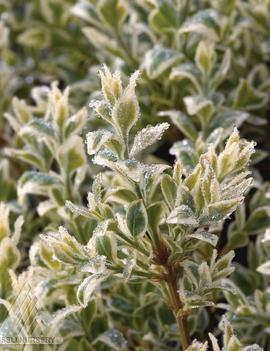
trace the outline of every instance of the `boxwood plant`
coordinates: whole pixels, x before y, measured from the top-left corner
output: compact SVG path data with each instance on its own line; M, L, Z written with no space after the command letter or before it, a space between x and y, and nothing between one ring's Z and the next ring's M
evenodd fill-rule
M102 98L91 102L90 107L104 122L104 127L86 133L86 148L92 170L88 169L86 151L80 133L86 124L87 113L86 108L74 113L69 105L68 88L62 93L55 83L49 88L35 89L32 94L36 105L29 105L15 98L13 102L14 114L5 115L18 136L18 147L5 149L6 154L21 160L35 168L23 173L17 185L18 201L27 214L27 208L35 204L43 229L30 244L28 269L16 277L14 271L20 262L20 255L16 246L22 224L22 216L15 222L15 239L9 239L9 208L2 202L1 233L4 255L3 264L8 275L3 277L4 306L8 306L16 294L15 281L28 282L38 296L39 304L53 313L49 323L62 321L59 327L64 336L66 349L131 349L142 350L150 348L159 349L206 350L211 343L214 350L220 350L217 334L218 319L223 333L223 350L260 350L259 346L247 346L243 335L243 343L232 330L229 320L248 318L267 302L267 292L255 291L255 306L251 307L243 294L230 277L235 269L232 263L235 254L232 249L246 242L247 235L244 231L255 225L254 218L245 219L244 198L250 188L254 184L249 167L256 143L241 139L236 127L224 141L214 140L205 144L197 158L188 166L179 157L172 166L157 158L149 159L146 151L170 129L169 123L165 122L147 126L139 130L136 126L140 116L140 107L134 90L140 73L135 72L124 87L119 72L111 73L106 66L100 71ZM227 244L220 246L225 224L236 210L235 221L231 220ZM264 217L267 207L258 204L250 216ZM269 274L267 261L259 265L258 272ZM258 323L262 329L268 318L266 313ZM259 340L265 346L268 340L261 334ZM187 140L181 143L187 147L186 154L191 156ZM264 241L268 240L267 232Z

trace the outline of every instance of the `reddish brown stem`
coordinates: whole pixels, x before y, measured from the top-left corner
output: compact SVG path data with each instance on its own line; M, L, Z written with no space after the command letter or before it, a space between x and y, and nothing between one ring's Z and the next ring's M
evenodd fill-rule
M178 292L178 288L177 284L178 278L179 265L175 265L168 260L170 254L168 249L165 245L160 242L160 246L156 253L155 257L154 262L164 267L165 271L164 280L166 284L168 299L168 303L175 317L178 327L179 333L179 337L182 350L186 350L191 343L190 337L187 324L187 315L183 313L183 304L180 299Z
M178 326L180 341L182 348L182 350L186 350L191 343L191 341L188 329L187 322L187 317L186 315L182 313L183 305L181 301L178 293L177 282L177 276L175 271L173 267L169 266L166 267L167 273L167 285L169 293L170 299L169 303L172 311L174 315Z

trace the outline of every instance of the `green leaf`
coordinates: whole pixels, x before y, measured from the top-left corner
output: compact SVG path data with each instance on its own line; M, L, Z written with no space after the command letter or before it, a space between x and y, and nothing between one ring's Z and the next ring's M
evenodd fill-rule
M62 326L61 325L68 316L77 312L81 310L81 307L77 305L69 305L69 306L57 310L56 312L51 315L47 322L48 324L48 335L55 335L55 331L58 327Z
M187 79L191 82L197 93L201 93L202 92L201 83L201 74L197 67L194 64L190 63L184 63L173 68L169 78L172 80L177 80L181 81L182 80Z
M179 63L183 58L182 54L172 49L160 47L161 46L157 46L147 52L145 56L144 60L142 64L145 69L147 74L150 79L155 79L177 63Z
M210 269L207 263L206 262L202 262L199 267L198 270L200 282L200 288L203 288L212 284L212 279Z
M62 190L62 189L58 187L56 188L51 188L49 191L50 197L53 202L58 206L61 207L65 205L65 195Z
M64 227L59 227L59 232L53 232L47 235L43 234L40 236L44 243L50 246L54 252L54 255L58 261L62 262L69 265L83 265L88 258L85 254L82 246L74 237L70 235Z
M263 274L270 275L270 261L267 261L267 262L261 265L257 268L257 271Z
M31 120L32 116L31 110L24 100L21 100L16 97L13 97L12 102L12 107L18 121L21 122L22 125L26 124ZM7 114L7 119L13 118ZM16 130L17 131L15 127L14 130Z
M266 207L261 207L256 209L252 212L245 225L243 229L243 231L247 233L249 235L257 234L266 229L270 226L270 207L268 206L264 206Z
M45 168L44 160L42 159L41 155L35 152L30 149L29 150L25 149L19 150L21 149L16 149L6 148L5 150L5 154L10 157L15 158L18 160L20 160L29 164L33 166L38 169L42 169L41 170Z
M194 213L191 208L186 205L179 205L181 206L177 207L172 211L167 219L167 223L172 224L176 224L189 225L194 227L198 226L198 221Z
M214 45L212 42L208 41L200 41L196 51L195 58L196 64L197 66L204 75L210 74L211 71L215 63L215 58Z
M146 209L145 208L143 204L142 200L137 200L133 202L132 202L129 207L126 214L126 221L128 228L130 232L134 237L143 236L146 231L148 222Z
M133 181L138 182L143 174L144 168L144 167L141 163L136 160L131 160L119 161L113 153L106 151L101 151L94 157L93 162L94 163L104 167L107 167L119 173L123 176L133 180Z
M214 234L210 233L200 230L194 233L189 235L188 237L194 238L205 242L210 244L211 245L215 247L218 241L218 236Z
M122 57L121 52L118 48L117 45L116 41L112 39L95 29L91 27L84 27L83 26L82 31L85 36L94 47L98 49L103 49L107 50L114 55L118 57Z
M95 318L97 311L97 302L93 299L91 300L90 300L88 304L85 308L80 311L80 315L82 322L82 323L86 329L86 330L89 334L91 330L91 325L93 321Z
M79 286L77 290L77 299L80 305L84 307L86 307L88 304L90 300L92 295L97 288L102 282L105 278L106 277L105 275L101 273L102 274L95 274L88 277L84 279L82 283Z
M167 110L169 111L165 111L159 112L159 116L168 116L171 120L182 133L192 141L196 141L198 134L198 133L195 126L190 118L186 115L180 111L176 110Z
M62 265L62 263L57 260L55 260L54 252L49 245L46 244L48 243L43 243L41 240L40 242L33 244L35 245L34 248L37 248L37 252L43 262L47 266L53 271L56 271L60 269Z
M214 148L215 149L220 143L224 138L224 132L223 128L218 128L209 134L209 135L206 140L206 144L210 145L212 144Z
M54 139L55 135L54 130L52 124L48 121L41 118L34 118L20 130L20 135L22 135L22 136L26 134L31 135L42 137L46 140L46 138Z
M211 80L211 86L213 89L214 90L225 80L228 74L229 70L231 66L231 52L229 48L226 50L221 63L219 66L219 68L216 72Z
M122 94L122 83L118 72L116 72L112 74L106 65L103 68L103 70L99 72L101 81L102 93L104 98L106 102L110 107L114 105L117 100L119 99Z
M244 79L241 79L239 84L235 92L233 93L234 103L233 107L237 109L256 110L257 110L265 106L268 101L268 97L266 93L263 93L257 90L253 89L248 81Z
M224 138L225 138L230 135L234 127L238 127L242 125L245 120L249 117L249 114L245 112L239 111L235 111L229 110L231 111L227 111L221 112L214 117L210 122L209 126L209 130L213 131L218 128L223 128L224 132Z
M38 27L36 28L32 28L28 29L19 35L18 39L17 39L20 44L31 47L39 49L41 49L49 47L51 41L50 34L46 28Z
M123 277L126 283L128 281L131 276L133 269L136 265L136 257L134 253L135 252L131 253L130 254L128 258L127 258L123 272Z
M201 182L201 188L205 203L215 202L219 201L221 196L220 191L220 187L214 172L210 164L209 165L207 161L206 166L204 171L204 175Z
M85 125L87 121L87 112L86 108L83 108L67 119L65 126L64 133L66 139L72 135L74 135L79 134Z
M216 2L216 7L217 7L219 12L227 16L229 16L234 9L235 9L237 2L237 0L220 0Z
M132 149L131 147L130 155L131 159L133 157L149 146L161 139L162 136L164 132L168 129L170 125L169 124L165 122L166 123L162 123L155 125L157 126L148 126L137 133L134 139Z
M247 298L245 294L239 288L235 283L231 282L230 281L230 285L231 285L233 290L231 291L226 291L224 292L226 299L233 309L235 309L239 307L240 305L247 304ZM237 278L236 279L237 283L240 283ZM234 274L238 272L238 270L234 273Z
M99 255L103 255L109 260L113 262L116 260L117 256L117 245L116 240L112 233L107 233L107 234L99 236L97 236L95 243L96 250Z
M191 116L196 115L198 115L202 124L205 125L211 118L215 110L215 108L212 101L203 97L204 96L198 95L194 95L192 96L186 96L183 100L185 104L187 111Z
M104 129L99 129L99 130L87 133L86 138L87 147L87 151L89 155L93 155L97 153L106 143L107 142L112 139L113 136L112 133Z
M106 201L110 202L110 201L125 205L126 204L128 204L137 199L137 195L132 191L124 187L119 187L115 189L114 189L108 193L108 195L106 199Z
M126 15L126 9L122 0L102 0L98 2L97 9L100 16L104 22L112 28L116 30L118 30L123 22Z
M180 142L176 142L170 150L170 154L175 155L177 159L179 159L181 164L183 165L184 173L187 174L191 173L195 167L198 161L198 155L194 147L189 141L185 140Z
M86 164L86 158L83 141L79 136L73 135L64 143L61 146L58 150L58 158L61 165L65 170L68 174L71 173Z
M139 105L136 96L135 91L136 81L138 77L138 70L130 78L129 84L119 99L115 104L112 110L112 119L115 125L124 139L126 140L130 131L130 129L134 126L137 121L139 117Z
M177 191L177 187L172 177L166 174L162 176L161 185L162 192L165 199L170 209L174 208Z
M57 186L57 187L62 184L59 178L53 175L52 175L45 173L33 171L28 171L23 174L19 180L18 185L18 195L21 196L28 194L48 195L48 190L55 186Z
M92 24L98 26L100 21L96 10L96 6L90 2L80 1L76 3L75 4L71 9L71 13L76 16L82 19L87 22Z
M161 33L174 30L178 27L178 20L176 10L170 0L161 0L158 7L151 12L149 18L149 22L151 26L156 32Z
M126 349L127 346L127 342L122 333L115 329L110 329L98 337L98 340L104 343L109 346L112 350L121 350Z
M203 96L199 95L194 95L192 96L186 96L183 100L185 104L188 114L190 114L192 116L198 114L203 110L206 109L210 109L213 114L214 107L212 101L207 99Z
M229 247L232 249L240 248L241 247L245 247L248 243L248 237L246 233L245 232L241 232L233 231L228 233L228 237Z
M229 351L240 351L242 350L242 346L240 342L237 338L237 337L233 335L230 339L227 346L226 345L226 350Z
M185 21L183 25L181 27L179 31L180 33L184 33L195 32L203 35L209 39L212 40L218 40L220 33L219 34L220 31L219 24L221 20L218 15L216 11L211 9L206 9L208 10L203 10L199 11L194 15Z
M233 251L231 251L229 252L223 256L216 262L213 265L212 272L213 270L213 277L212 275L213 280L218 280L224 278L229 274L230 274L234 271L234 267L232 265L232 261L235 255ZM216 254L216 250L215 249L213 256L214 258Z
M148 207L147 206L148 224L149 228L154 232L156 232L157 231L159 226L162 222L164 220L165 214L163 202L160 201L160 202L153 203L153 204Z
M16 269L20 261L20 257L21 257L20 253L13 241L13 240L8 237L4 237L0 243L0 268L3 269L3 268L7 270L10 269Z
M252 243L249 243L248 246L248 251L247 258L248 266L251 271L255 271L260 264L261 262L261 258L257 254L257 250L256 246ZM264 243L264 239L265 239L264 237L263 241Z
M145 303L136 308L133 312L133 316L136 328L139 328L147 326L148 322L145 316L149 316L153 315L153 311L156 306L156 302L155 299L151 299L148 303L148 301Z
M136 182L139 182L143 174L144 170L144 165L139 162L135 160L126 160L124 161L118 161L115 168L119 173L128 178L131 179Z
M72 342L76 340L75 339L71 339L71 343L70 341L69 344L67 351L70 349L68 348L72 348L72 347L78 351L94 351L94 349L91 345L89 341L88 341L86 337L81 337L78 345L72 345Z
M189 173L184 181L184 185L190 190L195 189L195 187L200 185L201 181L202 169L201 164L197 164L195 168L191 170L193 171Z
M224 200L213 203L208 206L208 210L210 218L213 221L219 221L230 215L230 214L236 210L237 206L241 203L242 199L240 198L234 198L236 199Z

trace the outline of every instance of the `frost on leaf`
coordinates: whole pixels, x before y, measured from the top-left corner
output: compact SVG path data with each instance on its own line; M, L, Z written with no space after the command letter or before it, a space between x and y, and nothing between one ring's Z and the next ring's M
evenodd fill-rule
M41 235L41 239L48 244L49 244L53 251L56 260L69 266L72 266L81 272L99 273L105 271L105 257L97 255L94 250L89 250L90 248L79 243L74 237L69 234L65 228L60 227L58 232L56 233L51 232L46 235Z
M87 242L87 247L91 250L95 250L96 248L96 241L98 237L101 237L105 235L108 229L109 224L109 220L104 220L106 221L99 222L97 226L93 232L92 236L88 243Z
M134 126L137 121L139 117L139 105L136 96L135 91L136 81L139 75L139 73L137 70L130 78L129 84L126 88L121 96L116 102L112 110L112 118L120 133L125 140L129 133L130 129Z
M106 277L107 276L103 273L99 273L101 274L95 274L88 277L80 284L77 290L77 299L80 305L84 307L86 307L92 295Z
M102 69L100 72L102 91L104 96L107 101L110 105L112 105L118 100L122 93L122 85L119 72L112 74L111 73L105 64L102 72Z
M109 132L105 130L100 129L100 130L92 132L89 132L86 136L87 151L89 155L93 155L97 153L104 145L104 144L112 138L112 133Z
M91 273L95 274L99 274L104 272L106 268L106 257L104 256L98 256L98 255L90 259L80 266L79 270L83 272Z
M115 171L120 174L124 177L126 178L127 177L131 179L136 182L140 182L139 181L142 176L145 169L145 166L141 163L136 160L132 159L122 160L118 160L114 154L109 151L105 150L107 151L102 151L100 152L94 157L93 162L98 165L105 167L107 167L114 171Z
M59 232L52 232L46 235L41 235L41 239L45 242L50 245L54 252L56 259L64 263L74 265L81 263L87 258L84 252L82 245L73 237L72 237L64 227L59 227Z
M123 273L123 277L125 281L128 281L132 273L133 269L136 265L136 258L135 254L131 254L131 257L126 260L125 267Z
M195 339L192 343L185 351L207 351L208 349L208 344L206 341L204 344L196 340Z
M98 339L113 349L119 350L121 349L125 349L127 346L127 342L122 333L120 332L116 329L110 329L101 335Z
M182 205L180 206L175 208L171 213L167 219L167 223L172 224L177 224L190 225L196 227L198 224L198 222L195 215L191 209L187 206L186 205Z
M175 203L175 207L170 214L166 223L175 224L184 224L192 226L203 225L208 225L212 223L217 223L229 217L243 201L245 193L250 187L252 183L252 179L246 169L249 162L250 158L254 151L254 144L240 139L236 128L227 142L224 150L218 155L212 145L210 145L207 152L201 155L199 161L195 166L186 176L182 183L175 189L175 183L171 182L166 182L166 190L164 187L164 179L162 183L162 189L166 200L168 201L167 196L170 193L170 204Z
M130 157L134 157L135 156L143 150L157 141L160 140L164 132L169 128L169 124L165 122L166 123L162 123L155 126L148 126L137 133L134 139L133 145L130 152Z
M89 218L90 216L91 218L90 213L87 209L80 206L75 205L70 201L66 201L65 205L67 209L71 211L73 213L77 215L78 215Z
M210 244L215 247L218 241L218 236L214 234L202 231L198 231L188 236L205 242L206 242Z
M46 322L47 322L46 325L47 323L46 333L48 333L48 336L53 336L59 329L59 327L69 315L73 314L81 310L81 306L75 305L70 305L66 307L59 310L50 316Z

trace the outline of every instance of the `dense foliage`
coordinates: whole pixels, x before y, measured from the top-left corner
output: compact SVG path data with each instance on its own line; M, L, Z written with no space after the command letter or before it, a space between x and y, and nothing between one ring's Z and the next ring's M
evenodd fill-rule
M1 0L0 5L0 166L0 337L18 335L18 329L25 336L62 337L61 343L48 345L25 345L24 350L89 351L126 350L249 351L270 350L270 204L269 161L270 49L270 0L28 0ZM22 292L26 293L28 304L18 320ZM0 345L0 350L22 350L22 345ZM40 329L35 329L38 321L44 326Z

